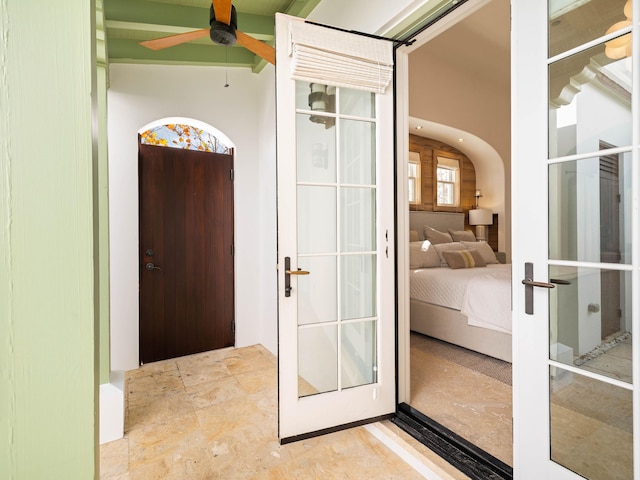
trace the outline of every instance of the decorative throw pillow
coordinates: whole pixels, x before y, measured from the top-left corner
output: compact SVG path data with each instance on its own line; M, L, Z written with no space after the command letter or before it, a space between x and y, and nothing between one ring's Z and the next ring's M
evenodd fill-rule
M428 226L424 226L424 234L425 238L431 242L431 244L435 245L445 243L450 243L454 241L449 233L439 231Z
M410 269L440 267L441 263L440 258L433 245L431 245L429 241L419 241L409 243L410 249Z
M492 248L485 242L468 242L464 241L463 244L466 248L472 249L476 249L482 256L486 264L496 264L500 263L497 258Z
M465 241L470 242L475 242L476 240L475 234L469 230L456 230L448 229L449 232L454 242L461 242Z
M444 252L449 251L465 250L466 248L462 243L458 242L453 242L451 243L447 243L435 245L436 252L437 252L440 258L441 263L440 267L449 267L448 263L443 254Z
M472 249L468 250L446 251L443 254L450 268L455 269L466 268L483 267L487 265L480 253L477 250Z

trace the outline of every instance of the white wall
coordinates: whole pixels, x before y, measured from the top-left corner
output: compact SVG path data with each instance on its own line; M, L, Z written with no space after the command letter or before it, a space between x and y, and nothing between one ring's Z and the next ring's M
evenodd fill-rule
M261 343L273 353L277 355L277 342L278 338L277 323L277 253L276 152L275 93L275 68L269 64L261 74L263 82L263 96L260 108L261 115L259 121L260 142L259 175L259 225L261 236L260 248L261 268L259 279L261 290L259 305L262 317L260 335Z
M236 347L260 343L264 333L268 338L268 348L275 350L274 296L271 287L263 290L265 271L272 270L275 263L275 233L271 231L275 212L275 182L268 180L269 176L275 178L274 153L266 150L275 148L271 139L263 149L260 143L269 138L269 134L260 135L261 127L269 127L269 103L264 101L265 95L272 95L273 83L268 72L258 75L244 69L231 69L228 73L229 88L225 88L225 68L212 67L136 65L112 64L110 68L110 87L108 95L111 279L111 330L112 370L126 370L138 367L138 212L137 133L140 128L156 119L173 116L189 117L212 125L228 136L235 145L235 271ZM270 319L263 329L264 317Z

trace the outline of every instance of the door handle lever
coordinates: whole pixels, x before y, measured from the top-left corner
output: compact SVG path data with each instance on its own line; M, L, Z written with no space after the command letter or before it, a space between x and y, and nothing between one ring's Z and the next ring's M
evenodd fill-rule
M152 262L148 262L145 266L146 270L151 271L152 271L155 269L162 271L162 268L161 268L157 266L153 263Z
M300 269L296 270L286 270L285 273L289 275L308 275L311 273L308 271L304 271Z
M552 283L540 282L534 281L530 278L526 278L522 280L522 284L525 285L535 287L546 288L548 289L555 288L555 285Z
M549 289L555 288L555 285L552 283L542 282L538 282L533 280L533 263L527 262L525 265L525 277L522 281L522 284L525 285L525 313L529 315L533 315L534 311L533 306L533 291L534 287L544 288Z
M290 261L290 257L285 257L284 261L285 265L285 297L290 297L292 289L290 282L290 275L309 275L310 273L309 271L305 271L300 269L295 270L291 270Z

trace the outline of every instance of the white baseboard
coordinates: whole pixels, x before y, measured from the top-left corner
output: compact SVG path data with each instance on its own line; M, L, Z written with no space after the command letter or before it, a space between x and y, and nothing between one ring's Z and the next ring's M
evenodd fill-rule
M99 402L100 408L99 441L100 445L123 438L124 432L124 371L118 371L116 372L111 372L110 383L100 385L100 395Z

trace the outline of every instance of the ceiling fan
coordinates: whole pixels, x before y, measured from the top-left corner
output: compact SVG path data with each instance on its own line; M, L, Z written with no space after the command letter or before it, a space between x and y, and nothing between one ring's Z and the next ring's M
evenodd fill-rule
M159 50L209 36L214 43L224 46L229 46L237 43L275 66L275 52L274 48L242 32L237 29L237 16L235 8L232 4L232 0L213 0L210 9L210 29L203 29L142 42L140 44L152 50Z

